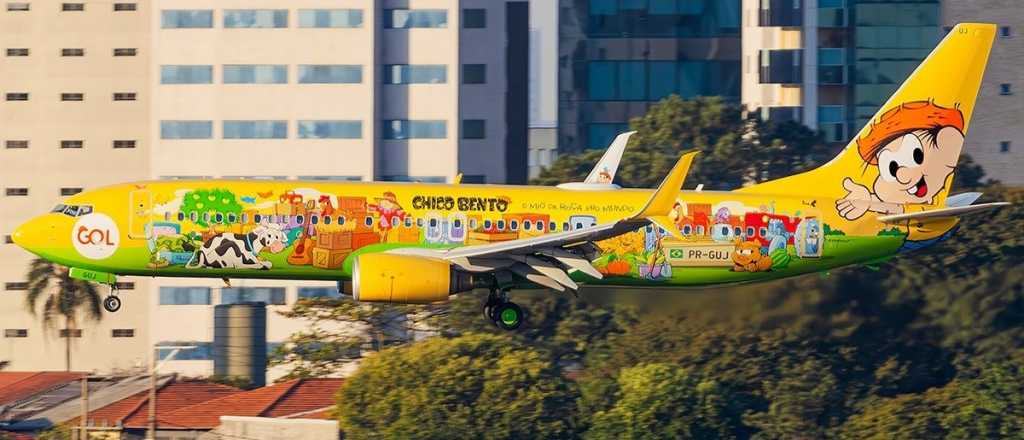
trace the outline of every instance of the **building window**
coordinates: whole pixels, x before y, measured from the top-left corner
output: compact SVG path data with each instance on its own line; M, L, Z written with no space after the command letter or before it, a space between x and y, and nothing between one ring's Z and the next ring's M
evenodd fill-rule
M223 121L223 139L283 139L287 138L287 121Z
M483 139L486 137L485 132L486 121L481 119L464 119L462 127L462 135L463 139Z
M28 329L4 329L4 338L24 338L28 337Z
M346 83L353 84L362 82L362 66L358 65L298 65L298 82L308 84L331 84Z
M285 84L288 82L287 77L287 65L223 65L223 82L226 84Z
M336 287L298 287L298 298L340 298L341 295Z
M178 350L173 359L177 361L206 360L212 360L213 346L212 342L184 341L162 341L155 344L155 347L171 346L189 346L195 348L183 349ZM161 360L166 360L177 349L169 348L157 348L157 358Z
M161 84L212 84L212 66L208 65L161 65Z
M299 27L304 28L358 28L362 26L363 20L363 11L356 9L300 9L298 12Z
M28 282L9 282L5 284L5 291L23 291L28 290Z
M27 149L29 146L29 141L25 140L7 140L5 143L5 148L12 149Z
M117 57L130 56L137 56L137 48L114 48L113 51L113 56Z
M23 56L29 56L30 52L30 48L6 48L6 55L10 57Z
M362 181L362 176L339 176L311 175L309 176L298 176L297 179L300 180L327 181L342 181L357 182ZM328 217L324 217L325 224L330 224Z
M130 338L135 336L135 329L112 329L111 334L111 338Z
M385 9L383 19L384 28L395 29L422 28L447 28L447 11L442 9L418 9L414 10L404 9Z
M82 192L84 188L61 188L60 191L60 195L64 197L71 196L75 195Z
M224 28L286 28L288 24L288 10L284 9L250 9L232 10L223 10L223 24Z
M463 10L463 27L468 29L477 28L486 28L486 9L470 9L468 8Z
M1000 26L999 31L1000 37L1005 38L1009 38L1013 36L1012 34L1012 30L1010 26Z
M407 139L442 139L446 138L446 121L440 120L384 120L382 124L383 138L388 139L400 140Z
M7 11L30 11L30 4L26 2L18 2L14 3L7 3Z
M77 102L84 101L84 93L61 93L61 101L66 101Z
M204 287L160 287L159 294L159 305L211 305L211 299L210 288Z
M7 93L5 97L7 101L28 101L29 97L29 93L16 92L11 93Z
M85 7L84 3L62 3L62 11L84 11Z
M213 10L163 10L161 13L161 24L162 28L213 28Z
M395 64L393 65L384 65L383 80L383 84L441 84L446 83L446 65L417 65Z
M1012 89L1012 85L1008 83L1003 83L1001 84L1000 85L1000 95L1008 96L1009 95L1013 95Z
M298 123L298 137L304 139L358 139L362 138L362 125L361 121L349 121L337 120L333 121L325 120L300 120Z
M137 3L114 3L113 8L114 12L127 11L137 11Z
M29 196L29 189L22 187L15 187L13 188L5 188L5 196Z
M587 137L586 148L593 149L605 149L617 135L629 130L628 124L620 123L591 123L587 125Z
M59 334L61 338L82 338L82 329L60 329Z
M136 140L113 140L113 149L132 149L136 148Z
M281 305L285 304L285 288L277 287L272 288L258 287L245 287L243 288L225 288L221 290L221 304L234 304L252 302L262 302L266 304L277 305Z
M113 101L136 101L136 93L130 92L121 92L119 93L113 93Z
M65 48L61 50L61 56L68 57L79 57L84 56L84 48Z
M161 139L212 139L212 121L161 121Z
M1009 141L1002 141L1001 143L1000 141L1000 146L999 151L1002 153L1006 153L1010 152L1011 146L1011 142Z
M135 283L133 282L116 282L114 286L118 290L134 290L135 288Z
M462 73L463 79L463 84L486 84L486 64L464 64Z
M84 140L61 140L60 143L60 149L79 149L83 148L84 144Z
M13 244L14 242L12 236L9 234L5 234L4 237L4 244Z

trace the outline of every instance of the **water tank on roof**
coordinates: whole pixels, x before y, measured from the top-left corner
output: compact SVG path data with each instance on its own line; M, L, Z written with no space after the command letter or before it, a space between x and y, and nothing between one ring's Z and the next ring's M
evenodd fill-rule
M241 303L216 305L214 311L214 342L213 346L214 374L218 376L240 377L249 379L254 386L259 387L266 385L267 354L266 325L266 308L263 302Z

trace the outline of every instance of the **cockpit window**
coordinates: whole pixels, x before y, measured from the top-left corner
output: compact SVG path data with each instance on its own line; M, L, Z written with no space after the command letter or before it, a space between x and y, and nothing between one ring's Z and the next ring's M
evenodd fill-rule
M68 216L73 217L78 217L83 216L89 214L93 212L93 207L90 205L67 205L59 204L50 212L57 213L61 213Z

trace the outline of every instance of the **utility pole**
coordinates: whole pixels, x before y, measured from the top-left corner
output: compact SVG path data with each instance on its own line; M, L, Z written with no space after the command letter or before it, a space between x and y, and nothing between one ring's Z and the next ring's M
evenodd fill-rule
M80 416L81 426L78 435L79 440L88 440L87 425L88 427L88 414L89 410L88 403L88 375L87 373L82 376L81 383L81 418Z
M156 426L156 389L157 385L156 374L157 374L156 359L155 359L158 354L158 351L155 347L150 357L150 386L148 404L148 424L146 440L155 440Z

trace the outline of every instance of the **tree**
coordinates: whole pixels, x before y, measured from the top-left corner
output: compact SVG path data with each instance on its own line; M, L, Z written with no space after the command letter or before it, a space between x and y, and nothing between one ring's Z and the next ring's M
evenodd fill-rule
M732 428L737 423L728 419L737 415L730 414L729 396L714 380L703 380L674 365L655 363L623 369L618 378L620 397L609 410L599 412L593 416L592 425L584 437L595 439L696 439L713 438L720 439L737 438Z
M44 326L51 328L56 325L55 318L62 317L67 334L63 335L65 342L65 371L71 371L71 335L78 327L80 313L87 320L98 321L102 319L101 306L101 298L94 284L72 278L68 269L43 259L34 259L30 265L28 275L28 293L26 297L26 306L34 316L37 312L37 306L42 300L42 318Z
M674 94L651 107L645 115L630 121L630 128L637 131L623 156L617 178L626 187L654 187L676 162L680 153L687 150L697 150L701 152L688 176L688 185L703 183L715 189L730 189L807 170L830 158L834 150L823 142L820 135L796 123L763 121L754 115L744 117L742 108L716 97L703 97L687 101ZM546 185L582 180L604 152L591 151L573 155L562 155L550 168L543 171L533 183Z
M389 349L364 360L357 372L348 379L338 394L336 411L343 431L353 438L408 438L431 439L468 438L508 439L527 438L572 438L576 394L571 383L565 380L547 354L509 338L493 335L471 334L455 338L433 338L407 346Z
M325 298L305 298L295 303L290 310L279 312L284 317L303 320L310 323L306 329L295 333L271 355L270 365L287 367L290 371L278 380L283 381L297 378L331 376L340 374L346 366L363 358L365 351L379 351L385 347L406 344L418 333L429 335L437 333L425 324L446 313L447 305L429 305L425 306L358 303L347 297L337 299Z
M201 226L211 226L212 221L210 219L219 214L226 216L229 214L240 215L242 212L242 207L238 202L234 193L226 189L199 189L185 193L180 210L187 217L191 217L194 213L197 217L195 223Z

